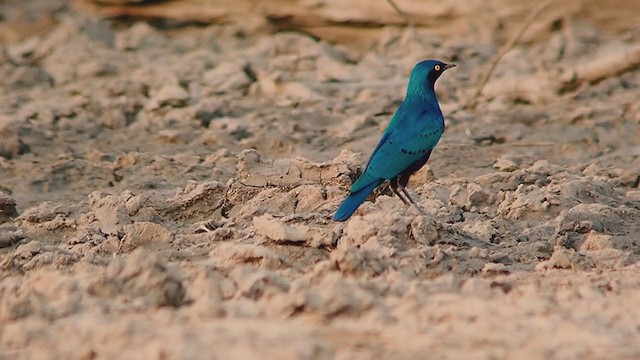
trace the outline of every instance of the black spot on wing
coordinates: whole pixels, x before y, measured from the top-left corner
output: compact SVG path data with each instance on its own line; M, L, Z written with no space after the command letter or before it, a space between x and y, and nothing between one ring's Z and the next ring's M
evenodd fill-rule
M424 154L431 149L424 149L412 151L404 148L400 148L400 150L403 154L410 155Z
M438 128L430 132L424 133L419 135L419 137L429 137L443 132L443 130L442 128Z

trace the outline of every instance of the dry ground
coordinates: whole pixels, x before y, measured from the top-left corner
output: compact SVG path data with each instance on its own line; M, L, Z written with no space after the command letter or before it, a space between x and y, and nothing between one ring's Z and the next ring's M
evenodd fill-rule
M247 1L226 2L192 25L187 14L176 27L169 10L113 21L87 0L68 5L65 1L1 2L3 38L0 70L0 359L570 359L640 359L640 144L640 29L628 2L560 2L543 12L496 68L475 108L470 107L479 76L531 9L508 1L467 2L399 1L413 17L415 28L406 29L397 13L377 5L368 14L357 0L345 9L344 2L286 2L297 16L275 16L264 9L235 11ZM414 177L410 186L429 215L422 217L384 189L346 224L329 220L401 99L411 67L423 58L437 58L458 63L436 86L448 127L428 166Z

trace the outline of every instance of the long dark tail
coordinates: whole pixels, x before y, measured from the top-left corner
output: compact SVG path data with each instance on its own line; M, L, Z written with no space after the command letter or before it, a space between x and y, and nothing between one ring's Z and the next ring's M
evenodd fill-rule
M365 200L370 193L379 185L384 181L381 179L375 181L355 192L350 193L343 201L338 209L334 215L333 220L338 221L344 221L348 219L357 209Z

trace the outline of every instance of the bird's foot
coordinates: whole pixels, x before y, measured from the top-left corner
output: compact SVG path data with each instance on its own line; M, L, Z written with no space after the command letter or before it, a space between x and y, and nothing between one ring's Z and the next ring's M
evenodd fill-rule
M402 195L398 190L398 185L397 181L391 180L391 182L389 182L389 188L391 188L391 190L405 205L410 206L409 200L408 202Z

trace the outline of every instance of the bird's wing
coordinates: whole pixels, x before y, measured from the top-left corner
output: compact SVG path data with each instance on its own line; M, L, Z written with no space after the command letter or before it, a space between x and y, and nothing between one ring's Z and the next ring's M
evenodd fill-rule
M366 171L369 167L372 161L375 157L380 148L385 144L390 135L390 131L386 130L373 151L365 167L365 170L361 176L355 181L350 190L352 193L356 192L370 184L380 179L381 178L372 177L371 174Z
M371 162L371 161L375 156L377 152L380 148L386 141L389 136L390 132L389 131L385 131L382 136L372 153L365 167L366 170Z
M376 149L370 160L363 176L366 174L373 179L378 178L391 179L399 174L424 157L426 153L432 150L439 140L444 130L444 125L441 112L438 107L401 107L385 133L384 140Z

